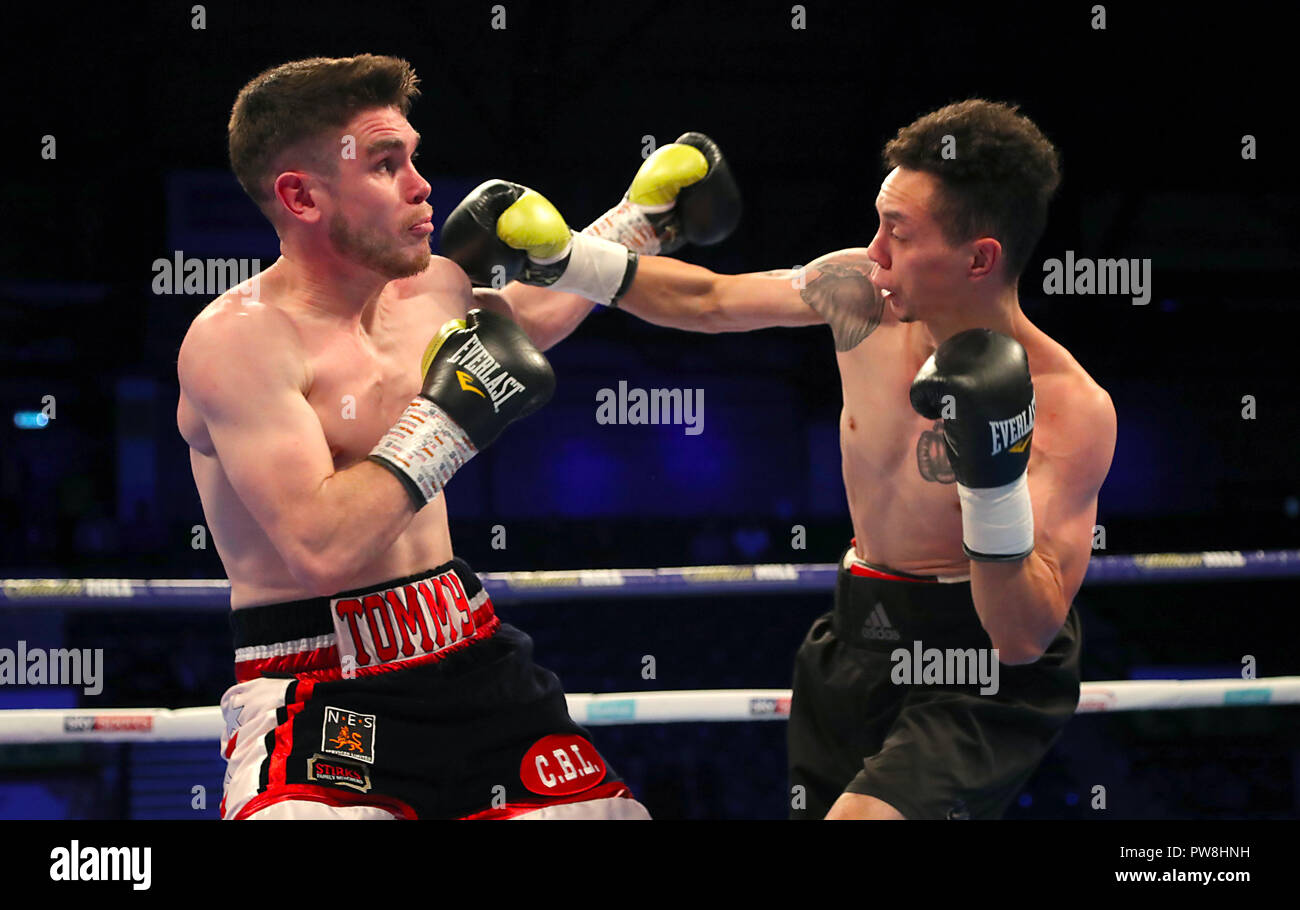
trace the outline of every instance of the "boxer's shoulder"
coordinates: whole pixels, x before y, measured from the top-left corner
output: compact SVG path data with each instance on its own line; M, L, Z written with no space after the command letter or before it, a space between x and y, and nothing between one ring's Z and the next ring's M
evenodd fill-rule
M1046 399L1052 403L1075 404L1080 411L1089 412L1108 409L1113 414L1113 406L1107 393L1065 347L1035 327L1032 336L1020 339L1025 344L1031 374L1041 406Z
M809 268L818 268L822 265L829 263L851 268L869 274L874 266L868 255L867 247L851 247L830 252L819 257L810 264Z
M264 300L244 296L227 294L211 302L192 321L179 349L177 367L182 392L194 396L228 384L235 375L250 377L271 372L306 388L305 359L301 335L291 316L282 308Z
M1036 401L1034 453L1041 456L1065 458L1086 473L1092 473L1090 466L1095 463L1105 473L1113 454L1117 431L1117 419L1114 405L1107 391L1088 374L1063 347L1056 345L1059 350L1052 358L1039 358L1043 368L1032 371Z
M299 344L300 338L293 318L284 308L267 299L227 294L210 302L191 322L181 346L181 351L202 351L249 350L246 346L251 345L253 350Z
M805 303L831 327L837 353L845 353L854 349L887 321L883 299L879 291L869 279L875 267L865 248L847 248L821 256L807 266L800 294Z
M838 288L856 290L863 299L875 299L880 295L869 279L876 265L868 256L866 248L846 248L825 254L812 261L806 268L805 286L816 284L820 280L826 285Z
M447 320L463 318L468 311L476 305L474 291L469 279L461 268L449 259L438 256L432 256L427 267L418 274L390 282L385 289L382 304L390 334L422 346Z
M390 282L387 289L394 300L403 302L418 298L431 298L465 302L471 299L471 283L464 271L450 259L436 255L430 257L427 267L417 274Z

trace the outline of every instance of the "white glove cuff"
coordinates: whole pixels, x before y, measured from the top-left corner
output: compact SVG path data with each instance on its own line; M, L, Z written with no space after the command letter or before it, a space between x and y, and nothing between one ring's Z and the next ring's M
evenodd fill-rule
M1026 474L1022 474L1017 480L1003 486L991 488L974 488L958 485L962 516L964 549L972 559L994 561L1022 559L1032 552L1034 543L1034 521Z
M466 432L431 400L423 396L417 396L371 452L370 456L381 459L399 470L412 481L426 502L432 501L452 477L477 451Z
M571 255L565 271L555 283L549 286L550 290L576 293L600 304L609 305L622 286L629 267L629 250L619 243L589 235L573 233L571 240Z

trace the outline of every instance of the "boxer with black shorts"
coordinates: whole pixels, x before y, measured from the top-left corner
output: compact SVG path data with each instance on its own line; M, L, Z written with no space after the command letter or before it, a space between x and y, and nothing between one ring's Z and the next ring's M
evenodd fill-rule
M982 694L979 682L905 685L887 684L898 662L890 658L901 647L964 651L993 647L972 606L970 581L915 575L873 566L858 558L851 546L840 563L833 610L815 621L798 653L788 739L791 784L803 798L792 810L793 818L824 818L842 792L871 796L895 808L906 818L999 819L1075 711L1079 695L1080 630L1077 614L1072 609L1060 634L1037 661L1023 666L998 667L997 692Z
M1109 397L1064 348L1029 321L1020 308L1017 283L1046 224L1048 203L1059 181L1058 153L1033 122L1008 105L973 99L938 109L904 128L885 146L886 175L875 201L880 225L869 246L831 253L802 268L725 276L662 256L654 226L664 207L612 210L608 218L628 225L618 238L640 256L619 307L658 325L708 332L742 331L771 326L830 325L842 381L842 469L854 533L832 612L817 620L797 656L789 731L791 803L793 818L996 818L1035 768L1075 709L1079 686L1079 623L1072 607L1091 554L1097 497L1113 456L1117 420ZM915 644L994 659L1003 676L996 692L965 685L958 678L896 675L897 655ZM845 197L824 202L857 212L856 183L844 181Z

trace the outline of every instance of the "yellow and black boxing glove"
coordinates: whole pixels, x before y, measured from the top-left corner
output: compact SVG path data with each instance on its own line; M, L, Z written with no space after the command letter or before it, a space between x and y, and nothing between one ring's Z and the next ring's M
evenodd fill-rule
M710 245L721 242L735 229L742 212L741 195L727 163L716 143L703 133L687 132L672 143L661 147L646 158L621 202L590 225L583 233L614 241L645 255L670 254L685 244Z
M549 362L511 319L490 311L471 309L464 319L449 320L427 347L422 364L424 383L422 390L367 457L393 472L406 488L417 511L438 495L454 473L478 452L492 443L509 424L534 412L550 401L556 380Z
M489 180L473 190L449 215L442 228L441 252L459 265L476 285L500 288L512 280L560 291L576 293L598 303L613 304L630 286L636 272L637 253L614 241L572 231L555 207L542 194L518 184L502 180Z

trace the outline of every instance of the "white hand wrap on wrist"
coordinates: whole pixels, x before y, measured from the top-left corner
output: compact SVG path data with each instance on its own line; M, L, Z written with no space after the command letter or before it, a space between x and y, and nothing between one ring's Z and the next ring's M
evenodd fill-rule
M674 203L669 203L663 206L648 207L637 204L624 197L622 201L584 229L583 234L598 237L618 243L643 255L659 255L661 245L657 234L644 213L648 211L668 210Z
M465 431L431 400L418 395L371 452L371 456L380 458L397 468L413 482L428 503L435 498L450 479L477 451Z
M571 237L569 263L558 281L549 286L550 290L576 293L595 302L608 305L620 289L628 269L629 255L627 248L620 244L594 236L574 233Z
M968 554L974 559L1001 560L1013 560L1023 558L1032 552L1034 543L1034 526L1032 508L1026 474L1022 474L1018 479L1001 487L974 489L958 484L963 526L963 542Z

